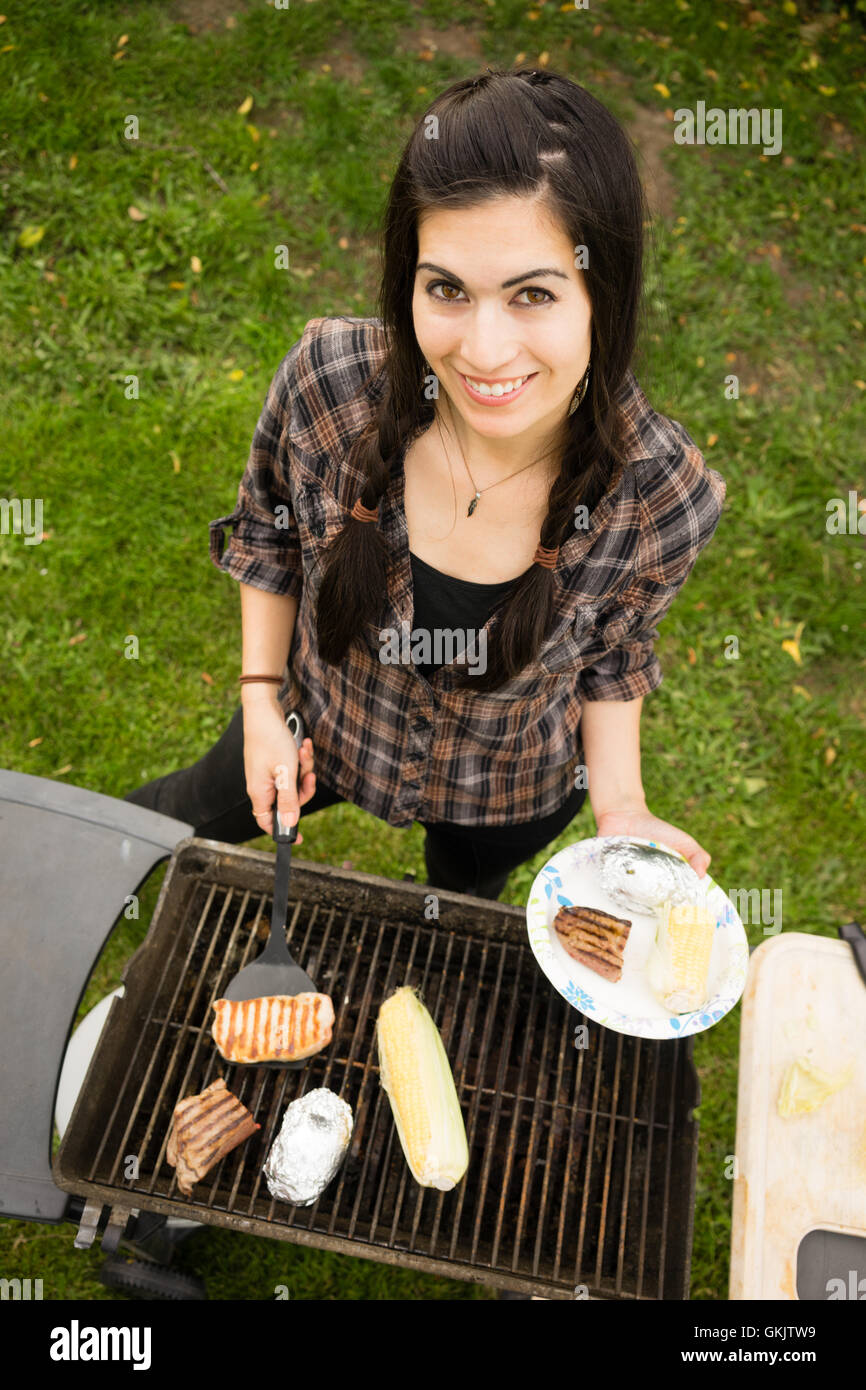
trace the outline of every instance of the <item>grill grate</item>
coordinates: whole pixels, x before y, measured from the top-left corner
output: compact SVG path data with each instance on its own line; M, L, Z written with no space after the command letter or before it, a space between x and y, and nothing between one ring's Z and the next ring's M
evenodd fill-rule
M700 1099L688 1041L659 1042L629 1037L589 1024L589 1047L575 1049L573 1029L583 1018L549 987L528 948L522 911L439 891L439 920L425 917L430 889L294 861L286 932L292 952L335 1003L333 1043L298 1071L230 1066L219 1056L210 1036L211 1004L237 970L259 954L268 932L274 856L192 838L177 846L147 938L125 971L126 997L114 1003L55 1164L55 1181L67 1190L123 1204L560 1298L572 1298L577 1284L598 1298L687 1298L697 1134L689 1109ZM457 1085L471 1153L467 1176L450 1194L417 1187L405 1162L376 1066L375 1018L382 999L404 982L417 986L442 1034ZM313 1206L299 1209L271 1198L261 1171L288 1102L316 1086L327 1086L348 1101L356 1118L350 1153L339 1174ZM186 1200L164 1155L173 1108L182 1096L200 1091L219 1075L259 1121L260 1130L213 1169Z

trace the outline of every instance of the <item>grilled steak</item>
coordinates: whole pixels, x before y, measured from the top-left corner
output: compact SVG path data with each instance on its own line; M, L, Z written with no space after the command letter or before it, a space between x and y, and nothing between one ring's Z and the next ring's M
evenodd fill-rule
M227 1088L223 1079L218 1078L200 1094L186 1097L175 1107L167 1146L166 1159L169 1164L176 1167L178 1186L183 1195L190 1196L194 1185L222 1158L260 1128L250 1112Z
M334 1012L331 998L326 994L308 992L293 996L274 995L243 1001L215 1000L212 1036L225 1061L249 1064L271 1061L288 1061L308 1057L319 1051L331 1041Z
M564 948L570 956L610 981L616 982L621 978L623 955L631 924L630 919L621 919L598 909L583 907L561 907L555 916L553 925Z

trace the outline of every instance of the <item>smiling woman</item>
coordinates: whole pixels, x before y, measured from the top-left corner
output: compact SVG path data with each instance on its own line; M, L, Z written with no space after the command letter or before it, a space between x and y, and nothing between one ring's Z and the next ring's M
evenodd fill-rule
M628 138L605 107L575 82L552 71L491 71L443 91L420 118L400 158L385 210L379 317L311 319L276 371L256 430L234 513L212 521L212 558L242 585L244 704L214 750L196 764L129 796L194 824L198 833L234 841L271 829L274 795L287 822L345 798L394 826L422 823L430 884L497 897L510 871L560 834L589 794L599 831L660 838L704 869L710 858L690 836L650 815L641 787L639 729L642 698L661 683L655 630L719 521L725 483L706 464L683 426L654 412L630 370L641 304L644 197ZM298 755L284 721L295 708L312 735ZM475 634L453 653L454 634ZM223 555L225 526L235 532Z
M569 577L564 548L574 542L576 507L589 517L605 496L615 495L632 444L628 430L645 406L629 370L641 308L643 233L648 211L629 140L610 112L585 89L554 71L489 72L454 84L436 98L419 120L399 160L384 216L384 264L379 300L386 341L385 391L357 462L365 478L360 504L331 548L318 611L318 640L323 659L338 661L381 605L389 558L381 528L367 524L388 492L392 469L405 449L406 513L412 553L454 577L481 582L516 580L498 618L485 677L463 672L462 689L494 691L534 661L557 618L557 594ZM669 454L681 443L651 425L647 444Z

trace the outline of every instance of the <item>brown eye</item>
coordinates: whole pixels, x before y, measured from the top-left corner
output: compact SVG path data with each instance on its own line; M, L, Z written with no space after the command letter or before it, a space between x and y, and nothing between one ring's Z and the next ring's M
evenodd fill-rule
M459 293L458 287L448 282L440 282L432 282L427 288L427 292L435 299L443 300L443 302L454 302L450 296L434 293L435 290L453 289Z

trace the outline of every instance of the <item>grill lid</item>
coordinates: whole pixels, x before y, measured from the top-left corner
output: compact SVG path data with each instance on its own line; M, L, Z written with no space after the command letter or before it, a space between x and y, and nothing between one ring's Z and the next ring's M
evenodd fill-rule
M128 898L192 828L186 823L108 796L48 779L0 769L0 954L3 964L0 1004L0 1112L7 1120L0 1129L0 1208L5 1217L53 1222L63 1220L69 1197L54 1184L50 1164L55 1094L62 1060L74 1016L94 964Z

